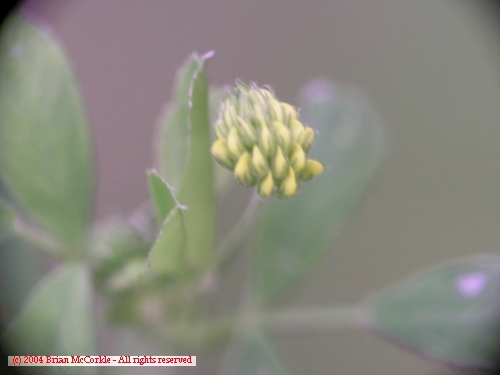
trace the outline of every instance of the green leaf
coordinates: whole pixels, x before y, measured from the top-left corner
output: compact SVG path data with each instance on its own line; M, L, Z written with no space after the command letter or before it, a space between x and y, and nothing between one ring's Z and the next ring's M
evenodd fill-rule
M305 123L314 128L318 133L311 149L309 156L318 160L326 166L324 173L310 181L303 183L297 197L285 200L269 200L257 225L256 247L258 252L257 263L257 279L263 300L270 301L295 279L304 273L331 245L333 239L340 231L378 165L381 157L381 131L378 125L373 111L363 96L345 87L337 87L327 81L311 81L302 91L301 100L301 116Z
M108 291L122 289L131 285L133 281L138 279L136 270L147 268L147 258L157 234L156 220L151 213L140 210L133 214L131 221L115 218L102 223L95 230L90 244L94 285L100 290Z
M181 207L176 207L170 211L163 223L159 234L150 253L150 265L152 270L157 276L166 277L175 277L185 270L186 261L185 257L186 241L186 231L183 213Z
M183 210L187 210L187 207L180 205L175 196L172 188L168 184L156 171L153 170L148 172L150 191L154 205L156 207L158 219L162 222L160 232L150 252L150 263L152 271L158 275L164 277L171 277L179 275L186 267L186 229Z
M25 355L97 355L95 323L92 288L90 274L84 265L72 265L70 266L63 266L53 271L42 280L28 299L20 316L7 331L4 338L12 345L11 349L13 353Z
M0 175L7 188L23 209L45 229L76 250L81 244L91 218L94 180L92 148L88 126L79 92L69 63L59 43L49 31L18 16L12 16L3 26L0 42Z
M150 194L156 210L159 222L163 222L169 213L177 204L175 197L173 194L172 188L168 184L155 170L150 170L152 171L148 171L148 177Z
M215 226L215 201L213 167L210 151L210 125L208 103L208 90L204 67L205 61L212 56L213 52L209 52L203 56L193 54L184 65L178 76L175 103L166 111L160 124L158 163L160 167L160 172L178 193L179 200L188 207L184 216L187 239L186 245L187 261L193 269L204 270L210 267L214 260Z
M491 370L496 369L500 362L500 255L481 255L453 260L434 266L398 283L392 287L376 294L365 305L369 328L407 345L427 357L453 365L471 369Z
M48 272L47 257L41 252L22 239L15 236L8 235L4 238L0 238L0 297L1 301L3 322L10 322L18 315L28 295L39 280Z
M115 292L119 291L123 291L132 288L137 288L137 281L143 276L147 273L148 269L147 263L141 258L132 258L127 261L123 267L112 275L107 281L106 290Z
M177 73L176 84L173 94L174 100L165 105L159 119L156 138L157 142L155 150L155 160L160 173L174 188L179 189L181 188L189 157L189 140L190 136L189 121L189 91L192 83L193 77L198 68L198 62L196 58L190 57Z
M12 207L0 196L0 240L13 232L16 218L16 214Z
M251 336L238 336L229 346L222 364L220 374L223 375L281 375L292 374L285 364L273 344L260 335L256 334Z

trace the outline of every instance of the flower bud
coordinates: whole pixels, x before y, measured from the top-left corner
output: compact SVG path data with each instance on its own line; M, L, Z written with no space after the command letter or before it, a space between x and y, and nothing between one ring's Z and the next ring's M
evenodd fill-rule
M317 161L312 159L308 159L306 162L304 169L302 170L300 175L300 179L304 181L310 180L312 177L317 176L323 173L324 169L323 165Z
M261 88L254 84L247 85L241 82L237 82L235 89L227 94L220 107L219 116L214 126L214 131L217 138L211 148L211 153L218 163L234 172L235 177L242 183L246 185L256 185L258 194L264 198L275 194L282 197L288 197L296 194L299 184L299 180L307 180L323 172L323 167L319 162L307 158L307 154L315 138L314 130L303 125L295 108L289 104L281 102L276 98L272 90L268 88Z
M270 131L269 131L268 127L262 127L260 131L260 135L258 145L264 156L268 158L270 158L274 155L276 147L276 143Z
M300 173L305 166L306 164L306 157L305 153L302 148L298 143L294 143L293 147L292 145L292 150L290 154L290 164L296 174Z
M315 133L313 129L309 127L305 127L304 132L299 141L301 145L305 152L308 152L315 138Z
M217 138L218 139L225 138L227 135L228 131L224 124L222 120L217 120L217 121L214 126L214 131Z
M225 110L223 114L223 118L224 124L227 128L230 128L234 126L236 122L236 113L233 105L227 105Z
M283 148L287 153L290 148L291 142L290 130L285 127L281 122L275 121L274 120L273 125L275 136L278 142Z
M235 127L232 127L229 131L227 138L227 147L230 153L236 158L238 158L244 151L244 146L241 140Z
M285 179L280 183L278 190L278 194L282 197L291 197L295 195L298 187L296 179L295 174L292 167L290 167L287 174Z
M268 164L265 158L260 150L257 145L254 145L253 147L251 160L252 158L252 166L254 173L257 177L259 179L260 179L267 175L269 170Z
M293 121L299 122L297 120L297 113L294 107L287 103L283 102L280 102L284 115L284 122L289 124Z
M254 104L253 107L254 111L254 115L257 121L261 127L265 127L268 121L267 120L259 104Z
M240 157L237 162L234 168L234 173L237 179L242 183L246 185L254 185L256 182L256 178L252 175L251 164L250 156L248 152L244 152Z
M298 143L301 144L301 141L304 136L305 129L304 128L303 124L301 123L297 120L293 120L289 123L292 139L293 141Z
M273 193L274 187L273 177L271 171L269 171L267 175L263 180L259 182L257 189L258 189L258 194L262 197L268 197Z
M273 173L274 177L279 180L280 179L284 178L287 172L288 168L288 164L286 159L280 147L278 147L272 163Z
M254 86L252 90L249 92L248 97L249 97L249 101L259 106L261 106L261 105L265 106L266 101L268 100L267 98L263 93L264 90L259 89L257 86Z
M269 103L270 102L276 99L273 93L270 91L266 89L260 89L259 92L260 95L262 95L264 101Z
M229 152L227 147L227 143L226 139L222 138L214 142L211 148L211 152L216 161L227 168L231 169L235 166L234 160Z
M245 121L239 116L237 116L238 124L239 122L238 133L243 143L246 147L252 147L255 143L257 139L257 134L254 128Z
M270 102L272 111L273 111L274 116L273 117L275 120L281 123L283 122L283 113L282 108L279 101L275 100L271 100Z
M253 106L251 102L247 99L246 95L242 95L239 99L238 104L238 114L244 118L249 120L249 118L251 115L253 110Z

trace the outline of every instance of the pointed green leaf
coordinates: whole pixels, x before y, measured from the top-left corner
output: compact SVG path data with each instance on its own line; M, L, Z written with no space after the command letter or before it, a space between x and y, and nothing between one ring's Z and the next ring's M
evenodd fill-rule
M20 316L7 331L4 337L11 346L12 354L33 355L97 355L95 323L92 288L90 275L86 267L78 265L60 267L44 278L29 297L24 309Z
M165 178L177 191L179 200L188 207L185 213L184 218L187 237L186 250L188 263L195 269L207 269L213 262L214 257L215 229L215 200L212 158L210 152L210 124L208 104L208 90L204 67L205 61L212 56L214 52L210 52L203 56L192 54L179 73L175 101L166 111L160 123L160 130L158 151L157 155L160 172Z
M213 161L210 152L211 139L208 106L208 89L204 67L205 61L213 55L208 53L204 56L192 56L197 61L198 67L194 74L190 90L189 107L190 137L190 155L182 187L179 192L179 201L188 207L185 214L186 229L189 240L187 244L187 262L195 269L205 269L211 266L214 260L215 234L215 219L216 215L213 166Z
M317 130L316 139L308 156L318 160L325 165L324 173L301 185L298 196L285 200L269 199L258 223L256 244L258 253L257 264L257 276L262 297L265 301L269 301L292 281L305 272L331 245L333 239L339 232L359 198L370 178L378 166L381 154L381 132L372 109L362 96L344 87L337 87L326 81L312 81L302 91L301 116L305 123Z
M173 93L174 100L167 103L164 108L160 116L158 124L156 140L155 160L160 173L174 188L181 189L184 174L186 169L189 156L189 139L190 135L189 122L189 92L194 74L198 67L198 61L194 58L190 58L186 62L177 72L176 83Z
M187 209L187 207L180 205L175 196L172 188L168 184L156 171L153 170L148 172L150 192L154 204L156 208L158 218L162 223L160 231L150 253L150 265L152 270L156 275L164 277L173 277L177 276L185 269L186 265L185 253L186 249L186 230L183 210Z
M220 374L223 375L286 375L292 373L287 367L273 344L260 335L254 335L252 336L243 336L235 338L228 348L222 364Z
M427 269L373 296L365 305L369 328L407 345L425 356L450 364L470 369L494 370L500 363L500 255L481 255L449 261Z
M7 188L23 209L44 228L69 245L79 245L84 237L91 216L94 180L92 149L88 126L79 92L69 63L59 43L50 32L18 16L13 16L3 25L0 42L0 175Z
M162 225L160 232L150 253L150 265L153 272L158 276L167 278L178 276L185 268L186 230L182 208L176 207L169 212Z
M177 204L175 197L173 194L172 188L168 184L155 170L150 170L152 171L148 171L148 177L150 194L156 210L159 222L163 222L168 214Z

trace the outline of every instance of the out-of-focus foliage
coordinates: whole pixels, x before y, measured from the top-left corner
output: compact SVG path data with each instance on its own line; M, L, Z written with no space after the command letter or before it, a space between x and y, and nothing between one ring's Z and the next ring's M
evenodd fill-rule
M382 138L375 114L363 96L354 91L323 80L315 80L306 85L301 92L300 101L301 114L305 123L317 130L318 134L310 154L327 166L322 175L304 185L297 197L286 201L270 200L267 204L257 225L256 249L258 253L257 270L257 279L263 300L269 302L292 281L301 275L327 250L332 247L332 241L339 232L379 164L382 147Z
M476 370L495 370L500 363L500 255L482 255L449 261L429 268L373 296L366 305L368 322L370 328L410 346L428 357L460 367Z
M24 212L39 225L67 245L66 253L75 253L82 249L82 243L86 238L93 206L94 175L92 147L86 118L77 86L69 63L59 43L50 32L19 16L13 16L3 25L0 43L0 170L3 183Z

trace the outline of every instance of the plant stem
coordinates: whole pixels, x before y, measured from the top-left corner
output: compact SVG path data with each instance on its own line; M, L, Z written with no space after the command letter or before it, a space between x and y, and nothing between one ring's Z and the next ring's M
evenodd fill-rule
M308 310L290 310L274 311L263 315L261 319L261 325L275 332L288 334L315 333L335 332L355 330L361 327L362 310L358 307L354 306L326 308Z
M231 337L231 333L236 330L243 334L246 332L252 332L261 329L266 329L278 334L315 334L334 333L359 330L363 325L362 315L363 313L361 308L356 306L344 306L338 307L303 310L279 310L263 313L242 312L243 316L237 316L214 318L191 332L192 338L196 342L202 343L206 347L212 347L225 341Z
M224 238L219 246L218 253L219 251L217 268L222 267L228 262L236 249L246 234L249 225L254 216L257 207L261 199L255 191L245 209L245 210L238 220L233 226L229 232Z

